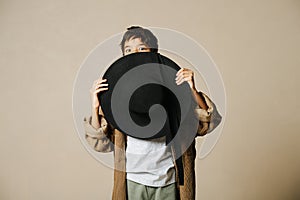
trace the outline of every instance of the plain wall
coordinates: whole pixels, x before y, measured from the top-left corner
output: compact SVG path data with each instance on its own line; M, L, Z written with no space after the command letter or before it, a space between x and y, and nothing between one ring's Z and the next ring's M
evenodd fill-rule
M50 1L36 0L0 0L0 7L0 87L1 91L0 178L0 200L54 200L110 199L111 195L113 176L112 170L100 164L85 150L74 128L72 109L72 98L73 84L79 67L90 51L98 44L114 34L124 31L129 25L136 25L169 28L185 33L204 46L218 66L224 81L227 95L227 114L223 133L213 151L204 160L196 159L197 181L197 199L212 200L266 200L293 200L300 199L300 170L299 99L300 83L298 79L300 60L300 2L296 0L247 0L181 1L177 0L161 1L112 1L54 0Z

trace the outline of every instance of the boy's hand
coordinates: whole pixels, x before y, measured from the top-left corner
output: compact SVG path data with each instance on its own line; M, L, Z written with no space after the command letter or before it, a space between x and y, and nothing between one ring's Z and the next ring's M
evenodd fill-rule
M176 78L175 80L177 85L179 85L186 81L189 85L192 90L195 90L194 77L194 72L192 70L185 68L181 68L176 74Z
M194 73L192 70L184 68L181 68L176 74L176 84L179 85L183 83L184 81L188 82L189 85L192 91L192 93L196 101L200 108L207 110L208 108L207 104L206 103L201 94L200 96L195 87L194 80Z
M98 93L108 90L108 84L104 82L108 81L105 79L100 78L96 80L95 80L91 88L90 89L90 94L91 98L92 108L97 109L99 108L100 104L99 100L97 94L98 96Z

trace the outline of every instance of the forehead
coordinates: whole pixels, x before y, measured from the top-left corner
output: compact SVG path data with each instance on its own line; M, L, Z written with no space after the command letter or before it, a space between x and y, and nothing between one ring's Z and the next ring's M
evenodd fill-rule
M142 38L130 38L129 40L125 41L124 46L124 47L129 46L133 46L144 45L146 44L142 42L141 39Z

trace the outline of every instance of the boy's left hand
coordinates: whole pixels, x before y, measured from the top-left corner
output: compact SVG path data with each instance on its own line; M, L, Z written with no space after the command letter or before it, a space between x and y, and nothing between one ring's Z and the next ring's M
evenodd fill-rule
M189 85L192 90L195 89L194 78L194 72L192 70L185 68L181 68L176 74L176 78L175 80L177 85L179 85L186 81Z

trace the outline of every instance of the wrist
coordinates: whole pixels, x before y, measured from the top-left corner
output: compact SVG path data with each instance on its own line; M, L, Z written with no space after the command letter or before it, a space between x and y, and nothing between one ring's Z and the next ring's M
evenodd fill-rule
M99 110L99 107L92 107L92 113L94 114L98 114Z
M198 93L197 89L194 87L192 88L191 89L192 93Z

